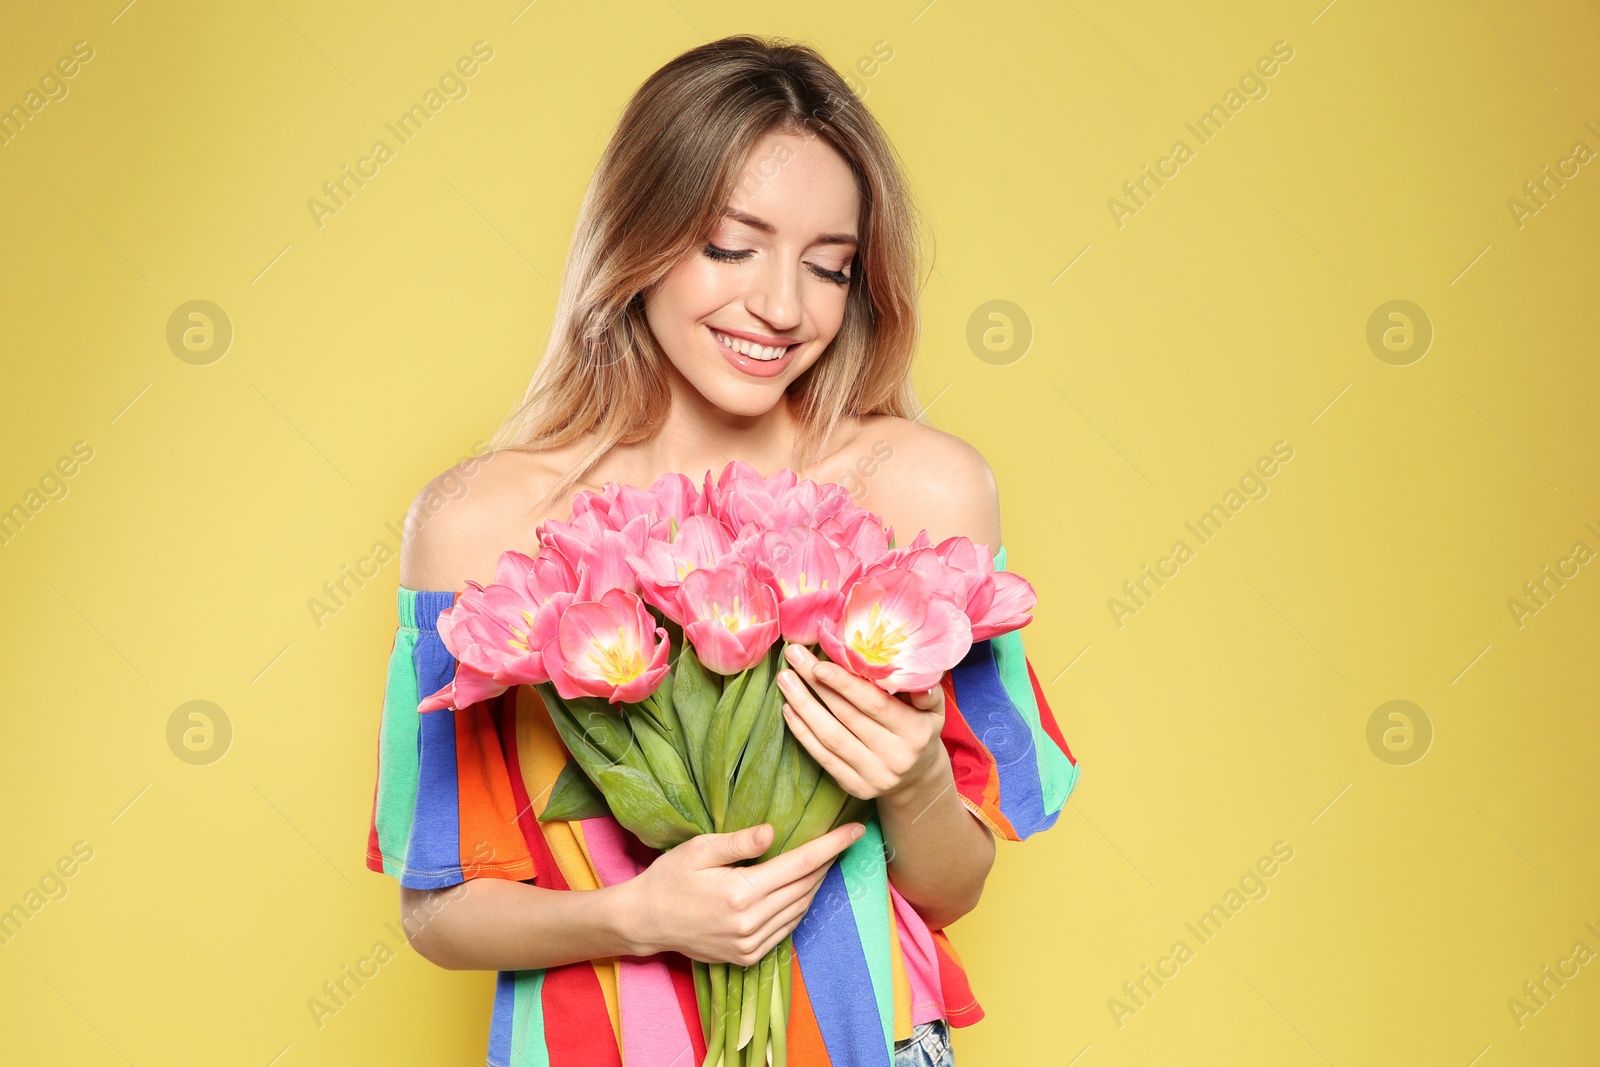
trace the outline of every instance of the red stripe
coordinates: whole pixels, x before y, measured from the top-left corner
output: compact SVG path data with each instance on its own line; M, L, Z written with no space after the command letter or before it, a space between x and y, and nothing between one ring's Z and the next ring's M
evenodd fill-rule
M1017 839L1016 833L998 805L999 783L998 766L991 753L976 736L960 711L956 699L953 675L947 671L941 681L946 696L946 718L940 735L950 755L954 779L959 793L984 811L986 817L1003 831L1003 836L1011 840Z
M381 776L382 758L382 724L380 711L379 736L376 749L379 774L375 775L372 806L369 824L369 834L367 848L366 865L368 869L383 874L381 846L376 821L379 788L377 779ZM392 656L399 637L398 629L391 641L390 655Z
M946 1017L953 1028L973 1025L984 1018L986 1013L973 994L965 972L953 945L943 929L930 931L935 946L946 1009Z
M545 888L567 890L571 888L561 873L533 811L521 772L520 759L516 741L516 717L520 712L513 698L507 701L510 711L500 717L500 740L513 796L517 806L517 821L533 861L536 883Z
M549 969L541 987L545 1034L551 1067L621 1067L621 1055L600 984L592 963L586 961Z
M981 806L994 762L986 758L988 754L967 723L956 701L954 682L951 673L947 672L940 681L945 692L946 716L940 736L950 753L954 778L959 791Z
M1072 763L1076 764L1069 747L1065 741L1037 679L1030 661L1025 658L1025 663L1039 710L1042 725L1046 732L1060 747Z
M377 789L375 784L374 791L373 810L369 827L369 836L367 846L366 865L368 869L383 874L383 866L376 822Z

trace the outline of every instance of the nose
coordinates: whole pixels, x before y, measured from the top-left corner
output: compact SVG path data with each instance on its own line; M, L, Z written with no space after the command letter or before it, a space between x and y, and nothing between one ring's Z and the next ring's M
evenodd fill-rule
M786 333L798 326L802 318L800 292L801 266L798 262L775 256L766 259L753 282L753 286L746 296L747 309L765 322L774 333Z

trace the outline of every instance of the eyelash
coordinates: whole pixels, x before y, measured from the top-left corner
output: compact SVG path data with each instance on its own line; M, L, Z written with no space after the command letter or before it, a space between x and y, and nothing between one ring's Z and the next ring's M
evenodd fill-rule
M741 261L751 254L750 250L730 250L721 248L709 242L703 248L703 254L712 259L727 262ZM808 265L817 276L840 285L849 285L850 276L841 271L829 271L808 263Z

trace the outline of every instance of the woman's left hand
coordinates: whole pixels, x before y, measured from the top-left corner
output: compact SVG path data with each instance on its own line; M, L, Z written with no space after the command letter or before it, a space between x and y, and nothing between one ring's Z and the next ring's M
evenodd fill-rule
M789 728L817 761L848 794L863 799L887 796L926 780L937 772L946 755L940 737L945 717L945 696L941 685L908 694L909 704L838 663L820 661L803 646L789 645L786 652L791 669L780 671L779 686L787 700L783 710Z

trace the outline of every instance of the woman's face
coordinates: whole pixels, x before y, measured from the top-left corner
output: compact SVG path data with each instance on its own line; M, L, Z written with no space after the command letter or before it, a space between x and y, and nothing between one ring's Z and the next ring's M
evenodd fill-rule
M677 371L709 402L730 413L752 417L772 409L792 381L818 360L842 324L856 247L859 192L848 162L824 138L773 132L757 143L744 163L742 177L725 212L702 245L679 261L645 297L647 322Z

